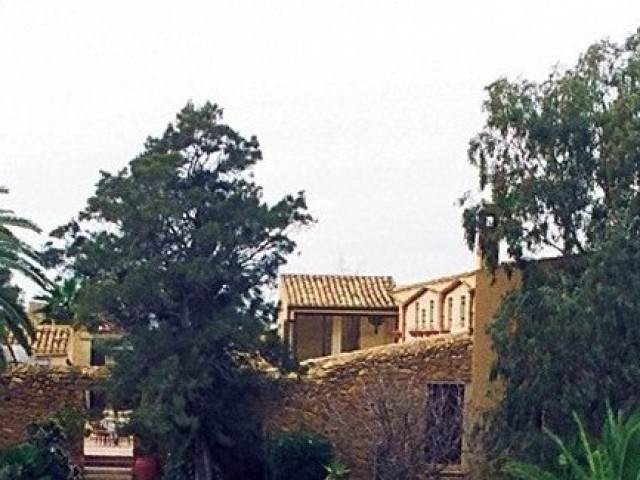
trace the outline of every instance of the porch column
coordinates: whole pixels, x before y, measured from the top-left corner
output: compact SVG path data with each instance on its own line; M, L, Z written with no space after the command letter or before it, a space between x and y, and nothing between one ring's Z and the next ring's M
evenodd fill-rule
M295 317L295 313L292 313L290 319L288 317L286 321L289 327L288 335L289 347L292 353L294 358L298 359L297 342L298 333L297 330L297 323Z
M342 352L342 332L343 326L342 316L334 316L332 324L331 347L331 354L334 355Z

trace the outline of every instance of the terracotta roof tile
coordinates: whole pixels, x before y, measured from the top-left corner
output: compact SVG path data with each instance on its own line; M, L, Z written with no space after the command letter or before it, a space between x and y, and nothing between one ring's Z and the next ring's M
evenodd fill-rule
M479 273L481 269L475 269L477 270L468 271L456 274L449 275L427 280L411 284L401 285L397 286L394 291L397 293L404 292L402 291L417 289L423 287L427 287L434 284L441 283L445 283L453 281L459 279L463 281L470 277Z
M72 333L72 327L65 325L39 325L36 330L36 335L31 347L35 356L66 356L70 345Z
M283 274L281 278L281 285L285 292L290 306L299 307L349 308L360 309L384 309L395 308L397 304L391 294L395 286L393 278L389 276L330 275L296 274Z

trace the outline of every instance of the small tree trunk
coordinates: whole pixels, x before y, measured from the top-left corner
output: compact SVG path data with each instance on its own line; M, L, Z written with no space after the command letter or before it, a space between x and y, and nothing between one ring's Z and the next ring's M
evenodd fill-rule
M196 439L195 448L195 480L213 480L213 473L210 448L207 441L201 433Z

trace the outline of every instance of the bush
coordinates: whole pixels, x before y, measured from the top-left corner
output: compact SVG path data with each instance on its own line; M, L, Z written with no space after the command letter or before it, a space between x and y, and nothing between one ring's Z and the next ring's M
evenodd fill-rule
M333 457L333 449L331 443L325 436L304 430L294 432L280 432L273 435L267 440L267 463L270 475L270 480L287 480L295 478L297 480L324 480L326 473L324 466L328 464Z
M516 478L530 480L560 480L568 478L595 480L640 479L640 471L640 410L628 416L620 412L614 414L610 407L607 407L607 415L600 437L592 438L588 435L584 422L574 413L574 418L577 424L579 433L577 442L567 442L548 430L544 430L559 450L558 463L553 470L545 470L531 463L514 461L507 464L505 471Z
M52 417L60 426L65 436L68 448L73 448L73 442L84 436L84 430L86 419L88 418L88 414L87 410L78 406L71 404L64 404Z
M28 442L7 449L0 452L0 480L75 480L80 478L80 471L68 461L68 453L65 447L66 439L64 432L58 422L52 419L30 424L27 428L29 436Z

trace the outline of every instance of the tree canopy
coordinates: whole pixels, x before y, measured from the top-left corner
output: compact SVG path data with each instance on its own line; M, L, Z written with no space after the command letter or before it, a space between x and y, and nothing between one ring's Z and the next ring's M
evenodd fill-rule
M469 160L478 170L480 191L490 197L491 209L498 221L492 233L494 241L506 241L509 255L517 260L545 249L564 255L583 253L590 248L633 202L637 202L640 180L640 33L636 33L620 44L607 40L591 45L572 68L555 68L545 81L499 79L487 87L488 97L483 106L487 117L484 128L470 141ZM484 205L483 201L468 203L464 213L464 223L467 240L471 245L476 239L478 212Z
M489 209L496 220L492 228L484 230L484 241L494 245L505 242L510 256L522 270L522 288L507 297L490 330L497 357L493 370L494 377L504 382L505 396L493 414L484 446L495 459L511 456L548 465L554 462L555 453L550 449L542 431L545 427L563 436L576 434L572 411L585 419L587 428L594 432L605 418L607 401L615 409L636 406L640 398L640 324L637 317L640 310L640 196L640 31L619 44L606 40L589 47L572 68L557 68L543 82L498 80L488 87L487 120L483 130L470 141L469 159L478 170L481 188L489 199L467 205L464 214L465 233L471 246L476 240L482 212ZM536 253L554 251L560 258L543 262L532 260Z
M79 296L79 317L111 321L128 334L116 358L114 373L115 398L134 400L138 425L143 425L149 439L162 445L171 458L171 478L211 479L215 471L227 478L251 478L251 469L259 464L259 420L255 402L265 380L255 369L256 354L268 344L266 332L272 309L264 290L274 285L278 269L295 247L291 232L311 222L303 193L288 195L271 206L264 201L262 189L254 180L250 169L263 158L256 137L245 138L222 121L222 109L210 102L198 108L189 102L159 138L149 137L142 153L117 174L102 173L95 192L77 218L53 233L67 241L58 257L84 285Z
M34 297L34 299L45 303L37 312L45 315L45 321L50 322L56 322L62 324L73 324L77 307L77 301L80 289L80 282L74 277L61 279L49 285L45 294Z

